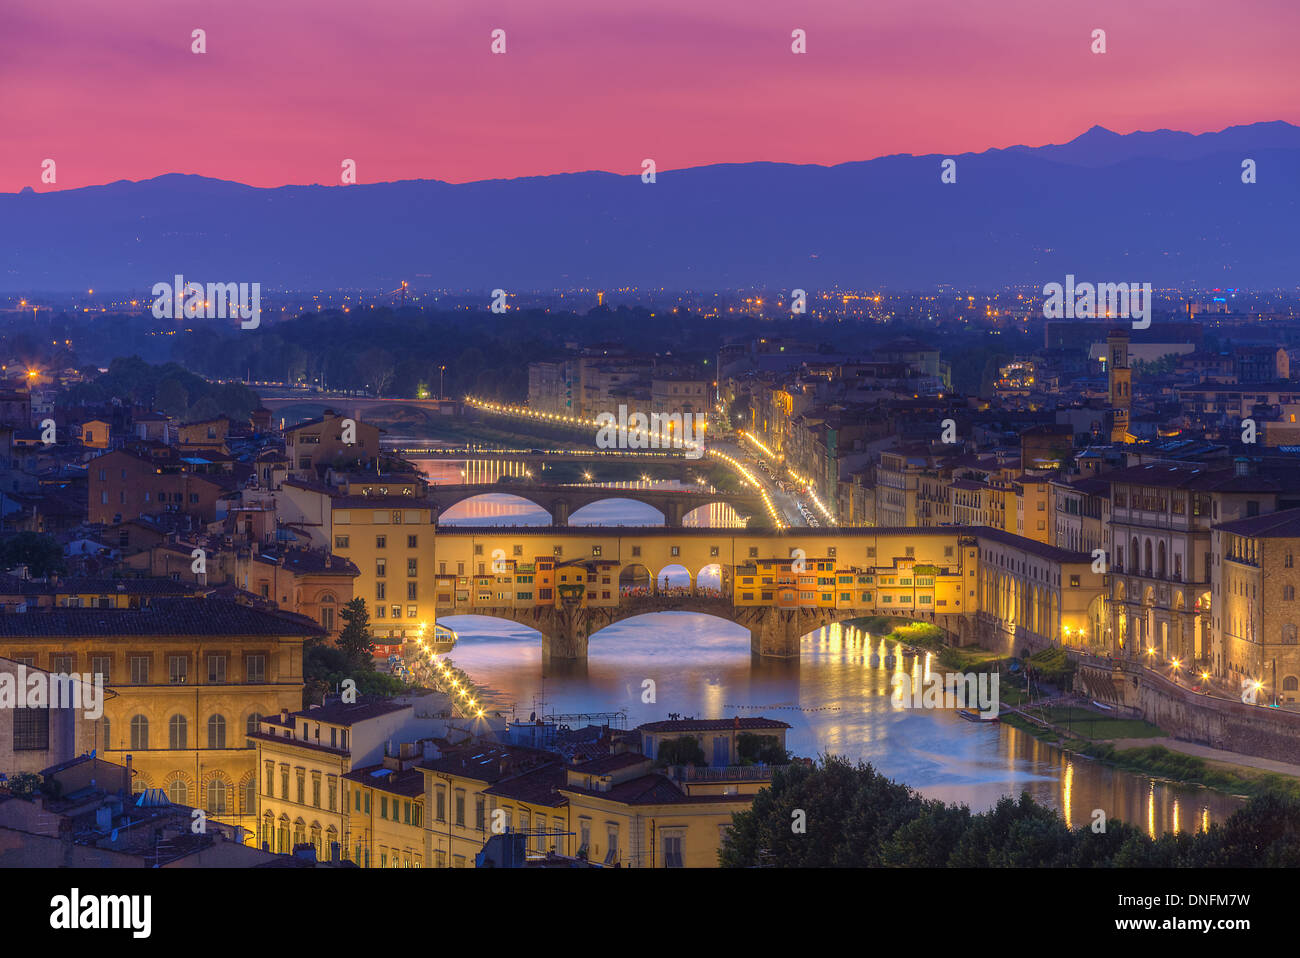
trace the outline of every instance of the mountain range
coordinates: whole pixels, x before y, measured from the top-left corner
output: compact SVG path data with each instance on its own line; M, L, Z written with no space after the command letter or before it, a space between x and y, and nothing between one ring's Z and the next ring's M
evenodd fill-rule
M432 180L329 186L256 187L183 173L45 193L0 194L0 292L147 291L178 273L199 282L260 282L265 289L391 288L408 279L416 289L512 290L629 286L700 290L748 287L932 289L941 284L984 289L1023 283L1039 286L1073 273L1080 281L1151 282L1154 286L1271 288L1300 286L1300 126L1264 121L1199 135L1167 130L1117 134L1097 126L1066 144L954 154L956 183L940 182L944 155L894 155L830 166L753 162L663 171L648 185L635 173L588 172L453 184ZM1257 183L1242 183L1243 160L1255 160Z

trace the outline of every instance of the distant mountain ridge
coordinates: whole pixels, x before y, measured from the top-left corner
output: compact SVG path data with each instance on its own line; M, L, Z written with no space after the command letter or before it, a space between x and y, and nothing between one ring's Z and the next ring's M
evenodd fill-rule
M261 282L265 290L395 286L405 278L427 288L516 290L628 285L677 289L877 287L925 290L941 283L980 288L1061 281L1070 272L1081 280L1147 282L1160 286L1296 287L1299 283L1300 126L1269 121L1198 135L1166 130L1119 135L1097 126L1066 144L955 154L957 183L940 183L942 155L894 155L828 167L758 162L661 171L652 185L638 176L590 172L455 184L428 179L343 186L290 186L268 189L181 173L51 193L0 194L0 292L71 291L89 288L142 291L179 273L192 280ZM1256 161L1258 183L1242 184L1240 166L1246 157Z

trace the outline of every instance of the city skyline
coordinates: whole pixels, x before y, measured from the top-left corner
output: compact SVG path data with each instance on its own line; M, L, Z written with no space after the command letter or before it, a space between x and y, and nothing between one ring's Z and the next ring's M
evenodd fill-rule
M1283 900L1253 877L1300 866L1300 7L1282 0L11 0L0 15L0 867L31 870L12 895L10 931L90 929L187 942L219 907L219 940L299 943L324 928L335 947L422 936L430 922L496 929L509 897L480 896L496 918L439 906L452 868L616 871L657 891L686 892L711 869L773 886L784 869L845 873L891 900L971 910L1023 937L1250 930ZM641 933L746 933L749 917L662 896L632 920ZM428 917L342 915L386 881L434 891ZM618 945L557 895L522 903L583 945Z

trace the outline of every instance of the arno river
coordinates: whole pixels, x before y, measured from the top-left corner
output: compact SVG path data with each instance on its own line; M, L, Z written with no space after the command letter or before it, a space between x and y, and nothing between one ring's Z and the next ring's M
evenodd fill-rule
M893 708L890 675L900 664L886 664L883 639L838 626L805 637L798 662L752 659L748 632L733 623L691 613L657 613L618 623L591 636L587 667L582 674L543 672L540 635L514 623L471 615L440 619L461 637L450 657L482 686L485 705L527 718L531 714L625 712L627 728L676 713L684 717L725 718L763 715L790 723L786 745L797 755L838 754L872 763L879 771L932 797L985 810L1003 795L1026 791L1077 826L1090 823L1094 809L1136 824L1152 835L1167 831L1196 831L1231 814L1241 800L1203 789L1171 785L1070 755L1006 725L969 723L950 711ZM449 525L545 524L544 513L514 498L497 495L479 498L449 511L439 520ZM649 525L661 522L658 512L626 501L609 501L575 512L571 523ZM645 679L654 681L655 703L642 702Z

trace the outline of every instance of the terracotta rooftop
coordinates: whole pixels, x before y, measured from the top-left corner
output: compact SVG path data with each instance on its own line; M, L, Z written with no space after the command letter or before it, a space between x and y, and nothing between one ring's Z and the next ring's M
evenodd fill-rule
M320 627L305 617L289 613L264 612L221 599L162 597L139 609L48 609L0 616L0 637L185 636L274 636L313 638L326 634Z
M1300 508L1296 508L1217 524L1213 528L1217 530L1241 536L1259 538L1289 538L1300 537Z

